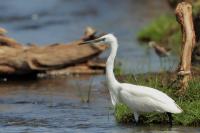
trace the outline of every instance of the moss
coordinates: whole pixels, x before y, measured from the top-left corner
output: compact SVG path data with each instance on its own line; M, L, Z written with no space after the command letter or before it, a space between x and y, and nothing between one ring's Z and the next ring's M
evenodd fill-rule
M174 87L169 87L170 82L172 82L173 76L168 76L171 74L152 74L150 75L140 75L136 76L137 80L137 83L135 80L131 79L130 80L130 76L125 76L128 78L124 78L125 81L131 83L147 86L151 87L156 88L166 93L175 100L178 105L182 108L184 112L180 114L175 114L173 115L174 119L174 123L175 125L200 126L200 101L199 103L200 95L200 81L199 83L200 77L195 78L189 83L189 87L187 91L185 96L180 97L176 96L176 93L175 93L177 89ZM167 115L162 113L142 113L140 117L140 122L143 123L147 124L158 123L165 123L169 120L168 119ZM133 115L128 107L124 105L120 104L116 108L115 114L117 122L121 123L134 122L133 119ZM162 78L164 77L169 77L167 78Z

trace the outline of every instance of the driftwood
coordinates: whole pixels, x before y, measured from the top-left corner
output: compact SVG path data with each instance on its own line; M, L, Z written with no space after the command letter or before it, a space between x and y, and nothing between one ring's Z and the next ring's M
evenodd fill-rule
M178 69L178 79L180 87L179 91L178 89L178 94L184 94L188 86L188 81L190 80L191 76L191 58L193 49L195 45L195 34L193 25L192 12L192 5L186 2L182 2L178 4L176 10L177 21L180 23L182 31L182 52Z
M90 29L85 31L85 35L79 40L66 44L62 44L58 43L42 47L40 47L34 44L26 45L26 46L19 43L13 39L6 36L5 34L6 30L0 29L0 76L21 75L37 74L40 73L51 75L51 74L55 75L62 74L83 74L104 73L105 63L103 62L98 63L94 58L96 57L106 49L106 45L90 46L92 45L78 45L84 40L88 40L96 38L95 34L91 28Z

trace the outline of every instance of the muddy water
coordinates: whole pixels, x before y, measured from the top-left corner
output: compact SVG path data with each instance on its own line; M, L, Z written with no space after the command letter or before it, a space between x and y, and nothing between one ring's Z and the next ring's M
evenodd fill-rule
M42 45L57 42L68 42L79 38L82 34L84 28L89 25L93 26L101 31L111 32L118 36L120 45L117 60L122 63L123 71L128 72L138 73L149 71L156 71L166 69L171 69L176 66L177 58L171 55L168 63L162 66L153 50L149 50L143 46L139 45L135 38L137 31L141 28L153 18L163 13L168 9L164 1L156 0L127 0L123 1L119 0L42 0L0 0L0 26L5 27L9 31L8 35L25 44L30 42ZM0 133L53 133L76 132L91 133L95 132L130 133L136 132L147 133L162 133L166 132L177 133L195 133L200 132L199 128L174 127L162 126L159 125L150 127L146 125L142 126L126 125L120 125L116 123L113 114L113 110L111 107L108 91L105 87L104 82L104 76L96 76L90 77L84 76L82 77L72 77L53 79L41 79L34 81L9 81L5 82L1 81L0 86ZM105 58L108 52L101 56Z

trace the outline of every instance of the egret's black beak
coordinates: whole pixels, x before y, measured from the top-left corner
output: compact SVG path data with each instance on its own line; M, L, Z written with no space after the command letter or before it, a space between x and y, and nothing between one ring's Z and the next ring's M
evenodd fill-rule
M102 42L106 39L104 38L99 38L97 39L83 42L79 43L82 45L83 44L92 44Z

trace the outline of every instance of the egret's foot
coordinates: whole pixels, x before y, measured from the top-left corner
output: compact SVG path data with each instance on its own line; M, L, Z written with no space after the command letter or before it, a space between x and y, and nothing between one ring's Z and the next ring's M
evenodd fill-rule
M168 122L170 126L171 128L173 124L172 120L173 121L172 113L168 112L167 113L169 120Z
M135 126L139 126L140 124L140 122L139 121L135 121L134 119L133 124Z

